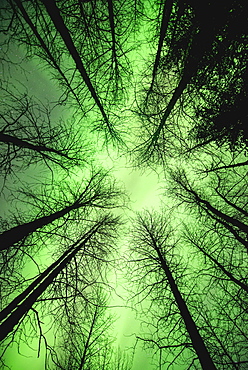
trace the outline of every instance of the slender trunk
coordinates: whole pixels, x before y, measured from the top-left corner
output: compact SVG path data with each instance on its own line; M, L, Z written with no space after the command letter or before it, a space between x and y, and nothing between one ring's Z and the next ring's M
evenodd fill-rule
M229 279L240 287L248 293L248 286L237 279L229 272L227 271L223 265L219 263L216 259L209 254L201 247L196 243L194 243L195 246L217 266Z
M20 148L26 148L40 153L45 152L54 153L60 156L64 157L68 159L72 159L71 158L62 152L54 149L52 148L47 147L43 145L37 145L30 143L25 140L20 139L16 137L6 134L0 132L0 142L11 144Z
M197 71L198 67L198 63L199 61L210 46L212 42L212 33L207 34L206 31L202 31L197 35L196 35L195 39L192 44L187 61L186 61L182 77L178 85L175 89L171 99L168 104L161 120L158 127L152 136L152 139L149 147L157 143L159 137L162 130L165 125L166 121L173 110L177 102L190 81ZM203 39L205 48L199 49L199 45L202 44Z
M168 104L161 120L158 127L152 136L151 142L148 147L149 149L157 143L159 137L162 130L165 125L166 121L171 113L180 97L187 86L191 79L196 73L199 67L199 61L203 58L204 54L211 50L213 40L215 36L218 31L225 23L225 19L228 19L228 12L225 16L216 26L216 30L215 28L209 28L207 23L203 25L199 33L195 37L193 41L187 58L185 64L182 76L180 81L178 85L175 89L171 99ZM222 55L224 50L220 47L218 52L214 59L214 60L218 60Z
M203 318L206 323L206 324L210 329L212 334L219 345L222 349L223 352L228 358L233 367L233 369L240 369L239 365L233 361L232 357L230 356L225 347L223 344L223 341L219 339L220 338L216 335L215 331L210 323L203 314L202 316Z
M77 96L71 86L70 83L58 64L51 53L49 49L46 45L29 16L24 8L21 0L13 0L16 4L22 14L22 15L24 19L31 29L38 40L41 46L47 55L55 69L57 70L65 82L66 85L69 90L73 95L82 110L82 106Z
M114 19L113 4L112 0L107 0L108 4L109 19L111 31L112 43L112 49L115 62L116 67L118 65L116 49L116 43L115 30Z
M162 130L164 128L166 121L174 108L177 102L187 85L190 80L192 75L187 74L189 73L184 73L184 74L174 92L171 99L168 104L161 120L158 127L152 136L151 141L148 147L151 148L157 143Z
M56 4L55 0L42 0L43 4L45 5L46 9L56 28L60 34L70 54L74 60L76 67L80 73L91 95L99 109L110 132L114 129L111 127L107 116L103 107L93 86L89 77L83 64L80 56L74 44L68 29L65 24L62 17L61 17L59 9Z
M93 319L91 325L90 330L88 334L87 340L84 346L84 350L79 367L79 370L82 370L84 365L87 352L88 349L90 345L90 342L89 344L93 331L94 327L96 322L97 314L98 307L95 307L95 310Z
M244 245L248 253L248 241L247 241L241 237L238 233L233 227L223 220L214 216L212 213L207 210L206 209L206 213L213 219L221 224L234 235L235 238L243 245Z
M193 191L194 194L195 192L196 199L199 203L204 205L207 209L219 218L220 218L227 222L228 223L232 224L234 226L238 227L239 229L247 234L248 234L248 226L242 222L222 212L210 204L211 203L207 201L202 199L198 196L196 192Z
M248 217L248 212L247 212L243 209L238 206L234 203L232 202L219 192L218 189L215 189L216 193L229 205L241 213L242 213L246 216ZM247 163L248 165L248 160Z
M197 192L192 189L187 187L186 185L181 182L178 183L187 191L193 195L196 201L196 203L203 207L202 208L209 211L215 215L219 218L222 219L228 223L232 224L232 225L237 227L242 231L248 234L248 225L247 225L240 221L222 212L213 206L212 207L211 203L201 198L197 193Z
M22 293L17 297L0 313L1 321L3 321L0 326L0 340L3 340L13 329L18 323L25 315L35 302L40 295L41 295L57 276L72 259L85 245L89 240L97 231L103 224L103 220L96 223L84 236L80 241L77 247L78 242L71 247L55 262L48 268Z
M199 332L193 319L183 298L180 292L177 287L176 283L165 260L162 255L158 247L155 246L155 249L158 255L162 269L163 269L168 280L171 290L173 294L181 315L184 321L186 328L191 339L192 343L200 362L203 370L216 370L216 368L209 353Z
M0 234L0 250L4 250L10 247L38 229L62 217L68 213L72 210L77 209L81 207L80 203L75 202L73 205L68 206L61 210L47 216L44 216L29 222L14 227Z
M209 172L217 171L218 170L232 168L248 165L248 159L247 161L241 162L235 164L225 165L209 169L210 170L206 170L207 174Z
M149 96L152 91L152 90L156 75L159 64L164 38L165 38L169 22L171 12L173 3L173 0L168 0L167 2L166 0L163 8L163 12L161 25L157 50L154 65L153 64L152 79L151 84L146 97L145 104L146 105L148 101Z

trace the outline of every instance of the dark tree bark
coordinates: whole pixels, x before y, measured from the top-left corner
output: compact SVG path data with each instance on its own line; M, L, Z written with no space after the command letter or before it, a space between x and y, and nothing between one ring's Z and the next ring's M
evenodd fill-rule
M19 0L13 0L16 4L22 15L24 19L31 29L38 40L41 46L54 68L58 71L66 85L68 89L72 94L77 102L80 108L82 109L82 105L78 97L72 87L69 81L57 62L56 60L50 51L45 42L39 33L31 19L23 6L22 2Z
M33 221L28 222L21 225L16 226L0 234L0 250L4 250L7 249L13 245L29 235L35 231L45 226L62 217L71 211L79 208L83 206L82 204L78 203L74 203L74 204L54 213L47 216L44 216Z
M204 171L206 173L215 172L220 170L224 170L232 168L240 167L248 165L248 161L242 161L244 162L235 163L227 165L217 166L212 166L211 168ZM198 144L203 146L206 144L202 143L204 144ZM197 148L195 147L191 149ZM208 141L211 142L211 140Z
M145 105L147 104L149 96L152 91L157 71L159 64L160 59L163 45L163 43L167 30L169 22L171 12L173 3L175 1L171 0L166 0L163 9L162 19L160 31L159 38L156 55L153 67L151 84L147 93L146 99L145 101Z
M115 191L112 184L108 185L103 181L106 179L106 175L100 171L93 174L82 192L76 197L74 202L71 205L67 206L60 210L45 216L38 218L34 220L14 227L0 234L0 250L5 250L9 248L14 244L20 241L32 233L46 225L50 224L56 220L75 210L86 207L98 208L103 209L113 208L116 197L121 195L120 191Z
M243 222L221 211L221 210L214 206L208 201L204 199L190 186L186 177L182 173L178 173L173 175L172 176L176 183L189 194L192 196L192 202L193 202L207 212L209 212L209 215L212 215L217 217L216 219L228 224L230 224L247 234L248 234L248 225L247 225Z
M141 248L141 259L142 257L142 252L148 258L144 258L144 264L146 259L149 259L161 269L165 275L177 307L184 322L188 333L191 339L193 347L201 364L203 370L216 370L216 368L209 352L205 345L203 338L202 338L193 318L184 299L179 290L176 282L172 274L169 266L166 260L166 242L170 232L166 232L164 228L162 218L155 219L151 213L147 212L147 218L140 216L139 215L137 229L134 229L135 240L134 241L134 251L136 241ZM149 250L155 250L155 255L151 252ZM169 245L167 249L171 249L171 245Z
M76 65L76 67L80 73L91 95L99 109L106 124L109 132L114 137L114 130L108 119L107 115L97 94L95 89L92 84L90 79L84 66L80 56L74 44L71 36L69 31L66 26L60 14L60 11L56 4L55 0L42 0L45 6L47 11L53 22L56 28L60 34L66 46Z
M8 305L5 309L1 311L0 318L2 322L0 326L0 340L2 340L12 331L14 327L28 311L33 305L38 298L47 288L65 267L79 251L83 249L86 244L91 238L94 235L103 227L107 227L107 217L103 217L100 221L96 222L94 226L78 241L72 246L55 262L50 266L27 288Z
M72 260L76 256L78 252L83 250L93 237L96 236L96 240L94 237L94 243L97 243L97 236L102 241L102 237L106 238L113 238L115 229L119 222L119 218L114 218L112 215L108 214L103 216L97 221L95 221L93 226L59 258L53 263L42 273L20 294L4 309L0 313L0 318L1 322L0 329L0 340L3 340L14 328L32 307L37 300L52 283L55 279ZM97 258L97 256L93 257L91 258Z
M196 352L202 367L202 369L207 370L217 370L208 351L201 336L197 327L181 294L171 273L166 261L162 255L158 246L154 245L154 247L158 255L161 266L164 271L170 286L172 292L188 332L190 337L192 341L192 344Z
M53 153L57 155L65 158L69 160L74 158L71 158L62 151L56 150L52 148L47 147L43 145L36 145L28 142L28 141L20 139L16 137L0 132L0 142L6 143L7 144L11 144L14 146L21 148L25 148L41 153L45 153L45 152L49 153Z

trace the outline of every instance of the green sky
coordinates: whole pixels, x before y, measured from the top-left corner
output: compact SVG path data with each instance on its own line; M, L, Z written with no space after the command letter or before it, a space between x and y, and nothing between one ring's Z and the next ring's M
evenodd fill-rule
M58 58L70 77L80 98L89 110L84 116L73 99L67 99L61 104L55 104L65 92L54 76L53 69L29 50L29 57L25 60L26 50L24 45L19 46L11 39L5 55L12 63L1 61L2 87L34 99L51 108L51 127L62 127L62 122L76 134L81 135L82 140L81 156L85 162L80 166L76 165L69 172L43 163L31 164L23 171L17 171L0 180L1 198L0 221L10 221L23 217L27 219L42 215L49 210L54 211L52 206L58 199L61 204L70 204L72 197L69 193L86 184L90 171L90 163L109 172L118 187L126 193L128 199L125 206L113 210L113 214L122 216L125 223L117 243L118 261L111 261L107 275L111 289L102 287L108 298L107 314L112 314L117 319L109 332L115 338L113 348L120 348L133 362L131 370L167 370L167 364L159 368L159 351L145 347L141 341L136 342L136 335L155 339L161 333L154 323L160 315L179 317L175 301L170 305L155 302L150 309L152 294L140 304L134 305L138 299L129 292L134 289L130 281L134 277L130 275L131 267L126 261L131 258L132 230L137 212L147 210L163 213L173 225L175 238L168 247L168 257L175 246L172 267L173 272L187 265L187 273L175 277L192 308L198 301L191 298L191 291L195 294L201 290L199 305L208 283L212 282L212 265L190 247L185 241L177 243L176 238L187 225L191 232L209 232L209 249L213 255L214 235L216 224L211 228L206 217L201 225L202 214L180 200L180 190L176 189L178 200L171 190L170 169L184 170L190 183L197 191L210 199L216 207L223 206L224 201L219 199L213 191L217 189L219 177L202 170L215 165L246 160L245 154L241 151L236 155L212 143L206 151L196 151L184 156L178 150L179 142L184 149L194 144L183 142L192 124L191 116L194 100L183 95L182 108L179 103L174 106L176 114L170 115L166 122L166 138L159 136L159 149L165 158L168 148L168 156L164 165L156 163L156 156L147 158L148 165L140 161L140 152L136 150L140 143L148 145L148 141L159 126L160 119L182 73L175 70L166 73L166 63L162 64L161 73L155 82L154 94L150 97L152 102L146 117L143 98L151 81L152 69L156 53L160 29L158 20L162 17L162 5L159 1L147 0L142 2L144 14L134 30L126 30L123 35L118 31L124 47L116 51L123 63L121 71L124 77L121 88L122 100L114 94L105 96L104 73L100 64L97 68L93 61L87 67L95 71L91 74L93 82L95 74L99 77L99 95L115 126L120 132L125 143L121 145L106 135L106 122L99 128L102 117L97 102L92 99L80 74L74 79L75 62L65 54L61 37L54 33L54 39L58 44ZM74 242L82 221L87 225L101 212L93 210L88 219L86 213L74 222L68 217L66 225L58 224L58 234L43 242L45 238L38 241L44 245L33 260L29 255L20 269L20 275L25 281L17 284L16 291L10 294L11 299L25 287L61 255L69 239ZM35 335L26 342L11 343L5 354L6 365L12 370L43 370L45 361L45 347L43 339L39 347L39 338ZM48 344L52 346L55 334L49 312L56 306L47 304L42 325ZM236 183L231 178L237 176L241 183L245 181L244 172L240 168L225 179L234 194ZM33 191L42 194L41 201L34 205L31 195L26 200L22 191ZM169 302L171 292L163 277L160 283L165 292L161 292L165 302ZM226 233L220 234L216 248L218 255L222 256L222 250L218 252L220 243L232 240ZM218 311L218 303L209 314L218 329ZM194 351L187 343L181 361L189 356L191 362ZM25 324L20 328L28 333L39 332L39 328L32 328L33 320L30 324ZM171 331L175 330L175 344L180 341L182 317L179 326ZM54 241L60 240L60 227L63 232L64 245L53 245ZM176 363L172 370L186 370L187 363L180 365ZM244 261L235 262L242 278ZM101 55L109 55L96 38ZM198 321L202 324L201 311L195 310ZM47 14L46 28L50 28L52 23ZM162 343L170 329L164 328ZM131 73L125 71L127 57ZM87 51L82 50L89 59L91 45ZM196 272L197 268L205 274L203 278ZM52 199L50 204L44 203L44 199ZM204 309L211 305L207 300ZM26 3L32 10L32 2ZM148 321L153 313L154 321ZM0 108L5 109L3 100ZM80 3L90 6L87 1ZM69 189L67 197L64 189ZM90 285L86 288L92 293ZM218 285L217 291L223 292ZM125 41L125 32L129 35ZM146 275L140 277L146 281ZM190 337L185 334L183 340ZM174 131L170 137L172 126ZM50 46L52 51L55 44ZM207 337L208 331L203 334Z

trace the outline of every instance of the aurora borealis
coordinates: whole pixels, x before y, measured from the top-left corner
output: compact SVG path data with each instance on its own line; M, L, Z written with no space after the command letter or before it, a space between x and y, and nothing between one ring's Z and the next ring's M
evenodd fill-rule
M0 133L1 205L0 209L1 347L1 369L70 370L182 370L191 369L216 370L247 369L247 291L248 212L247 205L247 117L248 73L247 23L248 9L246 1L221 1L167 0L83 0L2 0L1 5L1 110Z

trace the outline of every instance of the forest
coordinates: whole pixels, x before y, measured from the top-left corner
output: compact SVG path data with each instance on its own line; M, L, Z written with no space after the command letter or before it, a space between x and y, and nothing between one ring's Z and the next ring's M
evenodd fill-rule
M248 4L246 0L0 0L0 92L0 341L0 369L27 370L246 370L248 366L248 129Z

